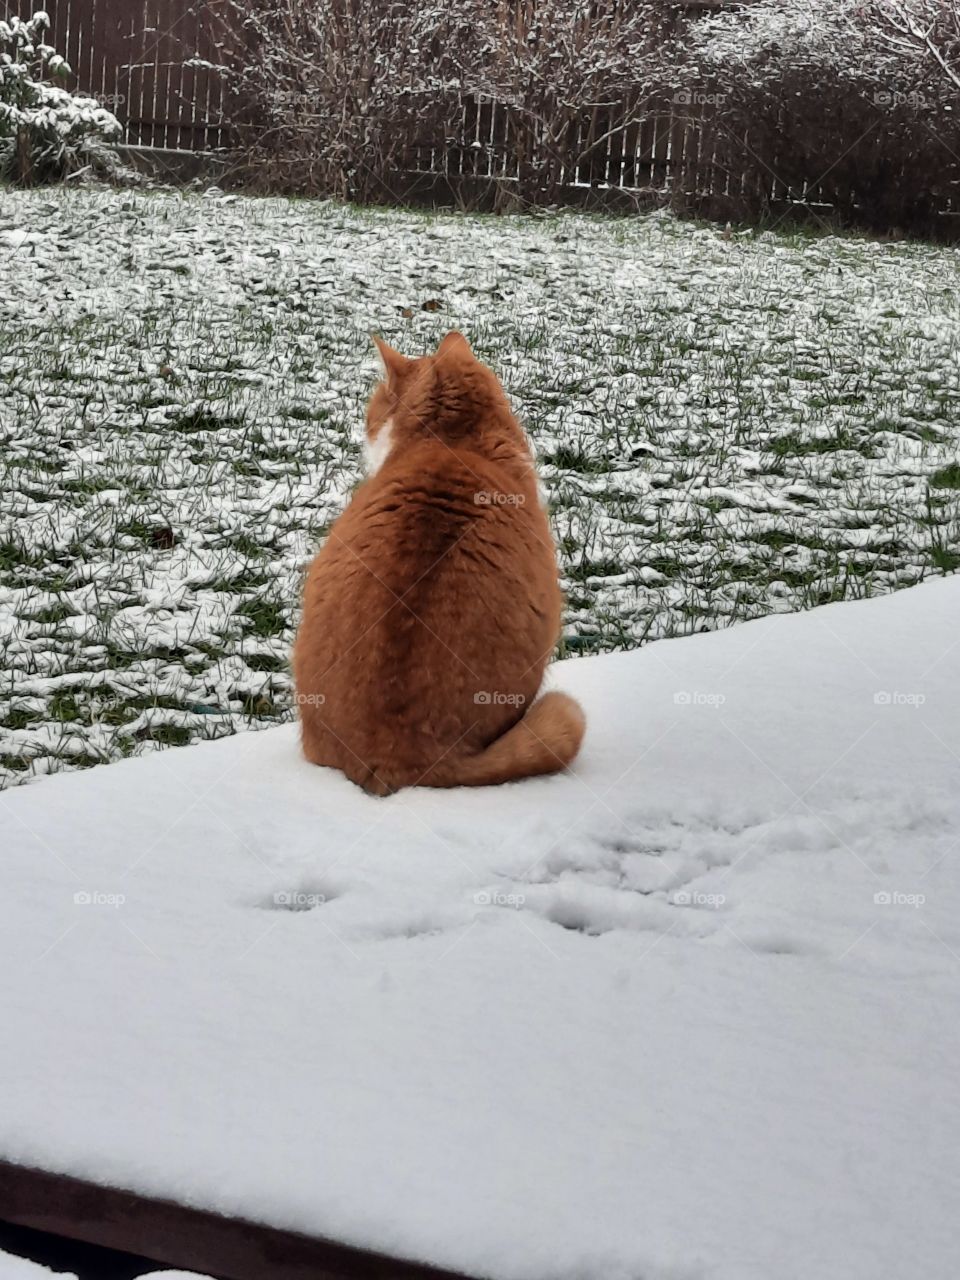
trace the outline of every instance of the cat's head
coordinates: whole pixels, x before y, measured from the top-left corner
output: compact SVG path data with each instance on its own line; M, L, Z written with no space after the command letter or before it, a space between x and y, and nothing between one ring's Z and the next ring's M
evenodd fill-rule
M366 421L366 456L368 473L373 474L393 452L414 441L432 438L450 446L467 445L485 452L488 445L509 443L526 453L528 448L524 434L513 416L505 393L494 372L478 360L465 337L454 330L445 336L434 354L416 358L405 357L374 334L373 339L382 361L383 376L370 398Z

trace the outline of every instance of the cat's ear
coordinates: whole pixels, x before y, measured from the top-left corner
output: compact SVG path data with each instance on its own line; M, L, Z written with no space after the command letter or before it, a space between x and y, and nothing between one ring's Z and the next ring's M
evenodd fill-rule
M391 388L406 371L413 362L391 347L376 334L370 334L382 360L386 382Z
M454 330L449 332L442 340L437 349L437 355L455 354L474 355L466 338L458 331Z

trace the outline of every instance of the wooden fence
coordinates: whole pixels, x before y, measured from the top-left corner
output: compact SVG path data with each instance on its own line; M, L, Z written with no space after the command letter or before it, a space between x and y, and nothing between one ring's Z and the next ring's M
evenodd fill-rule
M762 205L849 207L852 199L837 164L827 164L815 183L801 172L791 188L773 172L781 165L754 158L743 140L743 154L717 144L716 113L706 117L696 102L679 96L674 101L638 105L625 128L597 129L594 119L582 138L572 125L561 157L548 157L538 142L528 139L518 149L509 111L494 101L465 100L456 130L438 147L413 145L388 191L413 200L458 200L509 206L512 191L529 201L616 204L672 189L715 212ZM43 4L52 20L50 41L68 59L77 89L92 95L121 119L127 144L195 153L228 148L232 140L221 81L214 67L221 62L221 48L237 37L229 18L235 11L229 0L0 0L0 15L25 17ZM960 210L960 159L945 143L937 160L936 181L925 182L936 215L957 221ZM871 152L884 144L879 128L843 155L865 156L864 175L870 177ZM677 0L689 16L741 0ZM526 155L533 170L521 172L519 155ZM535 169L539 163L550 178L542 184ZM726 153L726 168L718 161L717 150ZM584 145L592 138L602 138L602 145Z
M684 104L660 103L625 113L635 117L629 124L607 130L593 119L583 121L565 142L559 175L566 198L581 193L661 191L696 164L698 154L698 124ZM447 180L453 189L463 181L477 185L502 184L507 187L524 182L512 142L509 110L495 101L470 99L463 102L460 130L456 140L442 149L415 148L408 165L408 172ZM600 145L590 145L591 136L604 138Z
M51 18L50 42L68 59L77 89L93 96L121 119L127 144L187 151L217 150L230 144L221 84L215 71L185 64L186 60L220 62L218 43L231 38L223 0L34 0L0 0L0 15L24 17L43 6ZM677 170L688 143L689 126L669 113L661 113L608 138L605 149L571 169L566 184L573 188L619 188L627 190L662 186L672 170ZM516 179L509 167L506 112L495 103L465 102L461 139L441 153L421 147L411 159L411 172L447 180ZM685 9L696 11L718 8L724 0L680 0Z
M50 42L65 56L75 76L71 83L112 111L124 125L126 144L188 152L213 151L230 146L230 132L224 109L223 87L217 73L201 63L219 64L221 44L232 36L226 0L0 0L0 14L26 16L43 6L51 18ZM562 181L565 199L659 190L686 177L712 194L723 194L727 176L709 173L709 157L702 156L697 122L686 105L665 104L622 130L611 131L602 148L592 148L566 165ZM508 112L495 102L464 102L460 135L442 150L417 146L407 160L405 190L437 188L451 194L497 184L507 188L521 181L510 142ZM679 0L687 13L715 10L731 0ZM581 152L576 139L571 139L571 157Z
M215 64L218 60L217 42L226 34L217 0L197 4L191 0L34 0L0 0L0 15L25 18L42 7L49 14L52 26L49 40L72 66L76 88L98 99L122 121L128 144L192 151L216 149L226 144L221 86L216 74L201 67L184 66L185 61L195 57Z

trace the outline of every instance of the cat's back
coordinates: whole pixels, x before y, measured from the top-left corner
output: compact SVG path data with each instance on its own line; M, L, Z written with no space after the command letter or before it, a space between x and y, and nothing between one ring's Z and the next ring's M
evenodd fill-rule
M359 556L389 590L422 596L436 590L440 579L448 579L451 574L471 573L475 588L499 589L498 583L482 581L488 575L505 575L508 583L542 573L555 583L555 553L546 516L539 501L533 468L505 464L466 448L453 448L439 441L424 441L387 463L357 491L354 500L332 530L334 548L340 539L345 554Z
M556 576L554 547L532 468L508 467L471 451L428 440L405 451L402 459L390 460L358 489L310 568L304 596L304 623L297 643L310 646L309 666L319 669L336 660L339 670L384 692L387 685L410 692L436 679L439 671L487 689L506 663L539 679L540 658L549 655L559 622L561 598Z

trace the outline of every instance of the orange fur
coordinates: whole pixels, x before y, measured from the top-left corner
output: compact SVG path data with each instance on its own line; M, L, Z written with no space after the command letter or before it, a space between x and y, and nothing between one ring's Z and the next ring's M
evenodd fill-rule
M557 637L561 611L554 542L538 496L536 476L528 443L493 372L479 362L460 333L449 333L434 355L411 361L375 338L384 366L384 380L374 391L367 413L367 438L373 453L391 443L379 470L359 487L309 569L293 662L305 755L315 763L339 769L369 792L383 796L405 786L484 785L561 770L576 757L586 722L575 700L554 691L534 702Z

